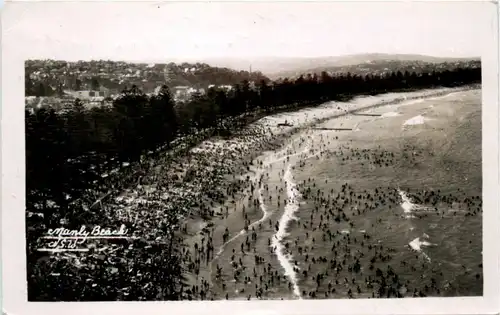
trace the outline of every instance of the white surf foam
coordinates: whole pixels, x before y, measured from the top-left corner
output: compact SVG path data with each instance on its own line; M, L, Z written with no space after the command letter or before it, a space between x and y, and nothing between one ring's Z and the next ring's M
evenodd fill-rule
M426 241L421 241L420 237L416 238L411 242L409 244L411 248L417 251L421 251L423 249L420 247L425 246L429 246L433 245L433 244Z
M401 197L403 201L403 202L401 205L405 213L410 213L415 209L417 205L413 204L412 202L405 192L399 189L398 188L398 192Z
M295 218L294 214L299 208L299 203L300 193L297 189L292 177L291 168L291 164L289 164L286 170L284 177L288 199L288 201L284 209L284 212L279 221L279 227L277 232L272 239L272 247L276 249L275 253L276 253L278 260L285 271L285 276L287 276L292 284L294 293L299 298L301 298L300 290L297 281L297 277L291 260L291 255L284 253L284 247L281 242L287 235L286 229L289 222Z
M414 250L420 253L429 261L431 261L430 257L424 252L422 251L422 247L425 246L431 246L436 245L421 239L420 237L417 237L409 243L409 246ZM423 238L429 238L429 236L428 235L424 233Z
M428 211L432 212L434 211L432 207L428 207L413 203L413 201L408 197L407 193L403 191L400 189L398 189L398 192L402 200L401 206L403 209L405 213L405 217L408 218L414 218L416 217L411 214L413 211Z
M426 118L421 115L419 115L409 119L403 123L403 126L418 125L424 124L426 120Z

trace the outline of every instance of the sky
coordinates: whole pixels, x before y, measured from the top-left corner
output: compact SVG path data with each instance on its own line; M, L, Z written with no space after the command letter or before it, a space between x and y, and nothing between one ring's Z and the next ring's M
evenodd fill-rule
M334 56L363 53L406 53L448 57L465 57L480 56L483 36L479 36L485 29L485 17L491 6L475 2L387 2L383 3L359 2L195 2L181 3L177 2L67 3L46 2L42 3L10 3L4 8L3 17L4 42L23 42L25 58L74 60L105 59L135 61L154 61L170 59L191 60L199 58L224 57L242 58L247 57L307 57Z

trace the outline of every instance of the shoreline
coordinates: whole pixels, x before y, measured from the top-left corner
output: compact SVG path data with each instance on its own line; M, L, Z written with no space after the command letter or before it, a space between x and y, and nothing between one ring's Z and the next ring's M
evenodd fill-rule
M290 141L295 138L298 133L303 130L327 120L343 116L358 111L363 111L369 109L418 99L434 97L472 89L468 87L462 88L430 90L416 92L408 97L398 97L394 99L385 100L366 106L359 105L352 109L346 111L342 113L338 113L310 121L301 126L288 128L284 130L277 130L282 132L277 135L287 138ZM255 151L253 154L261 157L254 159L253 164L257 163L266 156L280 154L275 152L276 150L270 151L266 150L262 152ZM283 114L278 114L265 117L255 123L262 123L270 119L277 119L277 116L282 118ZM312 109L303 109L293 113L300 113L305 116L312 111L319 111L323 110L314 108ZM233 235L231 241L240 237L244 234L243 231L237 231L235 235ZM271 214L263 213L262 218L258 218L251 224L255 224ZM322 107L330 107L333 105L341 105L334 102L329 103L321 106ZM222 254L218 251L217 258ZM271 135L275 134L270 130ZM277 213L273 213L274 216ZM285 230L288 227L284 227Z

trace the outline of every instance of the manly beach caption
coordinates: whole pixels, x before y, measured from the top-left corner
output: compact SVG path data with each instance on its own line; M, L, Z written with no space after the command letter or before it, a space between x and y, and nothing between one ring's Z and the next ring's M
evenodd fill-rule
M48 230L42 238L49 241L44 248L38 248L39 251L57 252L64 251L88 251L90 248L82 246L90 239L130 239L135 237L128 236L128 228L122 224L118 229L102 227L98 225L90 227L83 225L78 229L68 229L62 227Z

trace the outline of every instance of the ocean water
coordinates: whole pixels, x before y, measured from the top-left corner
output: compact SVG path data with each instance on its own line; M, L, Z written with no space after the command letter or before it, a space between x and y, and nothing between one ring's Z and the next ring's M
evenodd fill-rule
M309 258L305 261L304 255L294 254L311 272L306 276L298 277L300 290L313 291L316 296L333 298L346 297L349 289L353 292L360 286L361 293L354 293L352 297L371 297L371 293L378 290L365 286L367 276L376 279L376 268L386 270L389 266L399 278L396 287L401 296L412 296L414 290L427 296L451 296L482 295L482 269L481 104L480 91L474 90L417 102L409 105L389 106L370 111L382 117L352 116L325 122L326 128L357 126L358 132L335 132L312 135L323 155L300 162L304 166L295 170L296 181L303 184L299 190L308 198L295 213L300 223L290 228L290 240L299 238L299 243L308 248ZM350 283L337 285L335 293L311 279L311 275L322 275L326 282L347 278ZM338 273L327 263L311 263L311 257L342 260L344 268ZM360 273L346 272L347 266L353 262L358 259L362 269ZM334 222L331 213L345 213L350 220ZM339 195L346 196L346 203L330 203ZM339 233L331 240L328 236L323 240L328 233ZM439 189L439 198L428 198L433 191L436 196ZM363 205L369 193L368 209ZM337 256L331 246L337 242ZM377 251L372 250L378 246L384 248ZM352 285L352 278L356 278L356 284ZM304 236L306 230L310 237ZM382 255L386 261L379 260ZM375 263L369 262L375 257Z

